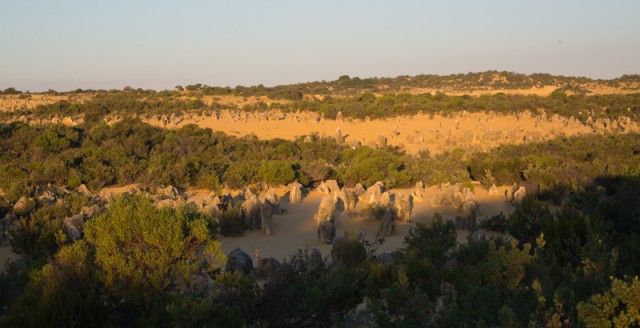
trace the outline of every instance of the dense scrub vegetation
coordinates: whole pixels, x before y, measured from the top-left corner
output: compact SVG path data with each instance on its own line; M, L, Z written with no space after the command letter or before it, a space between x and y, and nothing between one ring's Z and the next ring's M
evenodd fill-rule
M531 95L510 95L502 94L475 96L454 96L441 93L427 93L415 95L404 93L378 95L368 92L346 97L334 97L328 96L321 100L300 99L292 102L284 103L275 102L268 105L261 101L240 107L230 104L222 104L214 100L211 105L207 105L195 94L181 99L179 93L172 92L138 91L129 91L107 92L95 94L93 98L83 103L71 103L66 100L47 105L40 105L32 109L15 112L1 112L0 117L7 119L14 118L24 115L34 118L44 118L74 116L84 113L84 120L92 123L100 121L107 116L137 116L150 117L156 115L172 115L180 116L189 114L212 115L217 111L227 109L253 112L277 109L286 112L306 111L317 113L325 118L335 119L339 111L344 117L360 119L393 117L400 115L430 114L447 115L463 111L474 112L491 112L501 114L516 114L527 111L536 115L544 114L550 116L555 114L566 117L573 117L583 122L592 119L615 119L625 116L637 122L640 118L640 93L627 94L595 95L568 94L560 89L546 97Z
M75 127L59 125L0 124L0 179L5 196L0 200L0 219L7 214L18 216L18 228L12 232L11 247L24 257L0 272L0 326L21 326L324 327L330 326L429 327L599 327L640 325L640 134L578 136L528 144L502 146L485 153L464 153L460 148L432 158L426 152L412 157L393 148L348 147L331 139L259 140L255 137L234 138L192 125L171 131L150 126L129 115L166 115L228 108L214 104L210 106L197 97L177 99L181 91L156 92L130 89L116 92L100 92L91 100L81 104L62 102L33 109L30 114L43 117L85 114L85 123ZM285 184L296 180L309 187L328 178L349 186L359 182L369 186L380 179L388 188L409 186L420 180L430 184L477 180L486 186L515 183L527 186L530 196L509 215L498 215L480 223L483 228L509 233L500 238L487 239L480 231L469 235L467 244L458 244L454 224L436 215L432 225L417 224L405 238L404 246L389 259L374 253L375 243L350 235L330 261L309 250L301 250L284 261L281 268L264 277L221 271L224 260L216 234L222 230L234 230L238 215L230 211L219 221L188 208L156 209L150 200L138 195L114 199L106 211L84 222L84 238L72 242L65 232L65 220L96 201L76 192L60 195L57 202L38 201L32 210L22 212L10 206L22 196L38 196L51 185L73 189L85 183L93 192L107 185L132 183L202 187L217 191L223 187L240 188L253 183ZM282 96L274 96L271 89L258 87L254 90L223 91L243 95L259 94L295 100L287 110L310 110L332 117L340 110L347 117L376 117L412 113L452 113L459 110L508 112L544 108L547 113L596 118L626 116L637 119L640 98L638 94L604 96L568 95L560 90L549 97L493 95L480 97L400 94L378 96L368 92L310 102L296 97L297 91L282 88ZM343 90L374 88L381 82L392 88L394 79L361 80L344 77L332 83L297 87L318 88L343 86ZM506 76L524 87L536 81L558 76ZM224 92L203 86L186 86L190 95ZM108 126L103 120L105 115L123 115L125 119ZM481 76L459 76L460 82L478 80ZM411 78L438 84L429 76ZM561 209L551 212L548 200ZM245 110L266 109L265 104ZM619 79L637 81L634 76Z
M231 95L244 97L255 96L263 96L274 99L301 100L305 94L351 96L366 92L371 92L381 94L392 94L415 88L445 89L456 90L517 89L526 89L547 86L556 86L560 89L580 93L588 93L580 86L586 84L594 84L613 87L622 87L624 83L640 83L640 75L624 75L618 78L609 80L596 80L584 77L558 76L537 73L529 75L503 71L488 71L474 73L443 75L433 75L401 76L393 78L378 77L368 78L351 77L344 75L333 81L322 81L267 87L261 85L253 86L215 87L204 85L200 83L186 86L176 86L174 91L163 91L159 93L178 95L185 91L193 95ZM17 94L22 93L14 88L6 88L3 93L0 89L0 94ZM150 90L134 89L126 86L123 90L154 93ZM95 90L86 90L78 89L73 93L97 92ZM117 90L97 90L99 92L114 92ZM47 94L59 94L53 90L48 90Z
M156 210L147 199L135 196L116 199L107 212L87 222L85 239L71 243L63 239L57 240L59 249L46 262L29 256L29 271L14 263L0 277L0 323L4 326L175 326L324 327L328 326L433 327L454 326L507 327L610 326L616 319L619 327L632 327L638 324L640 288L637 276L640 269L640 205L637 200L640 180L636 177L599 178L583 191L574 194L560 212L552 213L540 201L528 200L504 220L515 239L486 239L475 233L466 244L457 244L454 223L436 217L432 225L419 224L406 236L404 245L389 262L361 256L370 242L350 238L349 251L336 254L334 265L324 261L311 251L302 251L286 260L280 269L258 283L252 276L219 271L216 262L197 262L213 258L199 255L206 248L218 255L212 225L207 217L181 209ZM210 247L193 247L208 242ZM190 268L183 271L176 263Z
M191 125L175 130L156 128L133 119L109 125L102 123L73 128L63 125L35 126L19 123L0 125L0 176L5 182L3 189L9 199L15 201L21 196L31 196L40 187L50 184L75 188L84 183L95 192L106 185L138 183L157 185L195 186L217 190L222 186L237 188L264 181L273 184L285 184L296 181L309 186L329 178L351 186L359 182L368 185L380 180L390 187L409 186L418 181L425 181L429 184L478 180L488 186L492 184L528 183L546 197L551 197L559 191L580 189L600 175L637 175L640 171L640 142L636 134L605 136L595 135L560 139L517 146L503 146L486 153L468 154L458 150L434 157L405 155L392 148L376 149L361 147L354 149L337 143L332 139L320 139L310 142L277 139L265 141L252 137L236 138Z
M8 197L15 201L19 196L30 194L33 190L32 186L43 186L49 183L75 188L84 182L92 191L113 184L143 183L153 185L199 186L214 189L220 182L232 188L240 188L248 184L262 182L285 184L297 180L306 185L332 177L339 177L342 181L372 183L378 180L386 180L392 186L407 184L421 176L421 167L415 165L411 157L386 150L378 150L365 147L356 150L337 144L332 140L324 139L313 142L289 141L279 139L263 141L253 137L237 138L231 137L192 125L176 130L165 130L142 123L138 120L124 120L111 126L101 123L85 128L52 125L47 127L34 127L19 122L0 127L1 140L0 175L9 182L3 188Z
M475 97L469 96L451 96L440 93L433 95L429 93L418 95L402 93L392 95L376 96L370 92L358 96L343 98L334 98L328 97L321 101L303 101L293 104L291 108L318 112L329 118L335 118L338 112L342 112L345 117L363 118L367 117L376 118L391 117L401 115L414 115L419 113L448 115L465 110L469 112L487 112L491 111L501 114L515 114L526 111L536 114L558 115L568 117L572 116L585 122L588 117L596 118L617 118L621 116L627 116L636 120L640 114L640 94L591 96L579 95L568 95L564 92L558 91L547 97L531 95L510 95L500 94Z

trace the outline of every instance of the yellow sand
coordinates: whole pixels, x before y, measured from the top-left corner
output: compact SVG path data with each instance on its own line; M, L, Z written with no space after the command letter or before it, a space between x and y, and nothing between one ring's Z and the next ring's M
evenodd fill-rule
M335 137L338 128L346 144L372 145L383 135L389 145L403 147L408 153L415 154L426 149L433 155L459 148L469 151L486 151L503 144L519 144L556 138L560 135L570 136L600 132L575 120L563 117L554 116L549 119L545 116L533 116L527 112L519 115L501 115L485 113L457 113L449 117L424 115L402 116L378 120L319 120L315 113L286 114L277 112L267 120L264 115L251 113L222 111L219 119L214 116L187 116L182 119L173 121L155 117L145 120L149 124L169 128L176 128L191 124L240 137L253 134L262 139L279 138L293 140L297 137L315 133L321 137ZM637 123L631 123L624 132L639 131Z
M265 235L258 231L247 231L242 237L221 237L222 248L226 255L238 246L256 261L255 253L257 249L262 258L271 257L281 260L289 257L299 249L316 248L325 256L330 256L331 246L320 241L317 237L317 224L313 217L324 194L317 192L311 192L308 197L304 198L302 204L289 204L287 197L283 197L281 204L286 209L284 214L273 216L272 235ZM415 226L415 222L423 222L430 223L434 213L439 212L446 219L453 219L458 213L457 209L448 207L433 207L429 204L437 191L437 187L429 187L423 201L414 201L414 206L410 222L397 222L395 231L391 236L386 238L385 243L377 248L378 252L392 251L402 247L406 235L411 227ZM337 236L342 236L346 232L362 233L367 239L374 240L379 227L379 221L371 220L365 220L357 216L351 217L346 213L342 213L336 221ZM490 216L502 213L509 213L513 210L512 206L504 201L504 197L500 195L488 195L487 191L476 185L476 198L479 204L480 212L480 217ZM465 242L468 231L460 230L458 234L458 242ZM400 190L391 190L392 194ZM500 192L504 192L504 188L500 188Z

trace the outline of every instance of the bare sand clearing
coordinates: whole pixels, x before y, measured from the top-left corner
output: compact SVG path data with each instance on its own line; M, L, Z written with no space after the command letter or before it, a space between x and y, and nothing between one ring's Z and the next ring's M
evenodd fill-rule
M335 137L338 128L346 144L355 145L372 145L377 143L381 135L385 137L388 145L403 147L411 155L427 149L433 156L458 147L470 151L485 151L503 144L520 144L535 141L547 140L561 135L570 136L593 133L595 129L573 119L556 116L550 118L532 115L527 112L516 115L493 115L489 113L457 113L450 116L430 115L403 116L377 120L320 120L315 113L293 113L287 114L276 112L269 118L251 113L222 111L219 116L186 116L175 123L159 117L145 119L148 124L170 128L176 128L191 124L240 137L253 134L262 139L279 138L293 140L298 137L315 133L321 137ZM626 127L626 132L639 130L637 123L631 123Z
M449 89L437 88L406 88L401 91L406 92L416 95L428 93L433 94L440 92L448 95L455 96L469 95L471 96L492 95L502 93L512 95L535 95L544 97L549 95L560 87L556 85L547 85L539 88L533 87L534 88L511 89L499 89L501 88L493 89L488 88L486 89L477 89L471 90L457 89L453 87ZM625 91L612 88L609 93L615 93L619 92L622 93Z
M273 216L273 235L265 235L258 231L247 231L242 237L221 237L222 250L227 255L234 249L238 247L251 256L256 262L255 251L258 250L262 258L271 257L281 260L287 259L299 249L316 248L326 257L330 256L331 246L320 241L317 237L317 225L313 217L324 194L313 191L305 198L302 204L289 204L287 196L282 198L282 205L285 209L285 213ZM403 246L404 238L411 227L415 226L416 222L424 222L429 223L436 212L442 214L445 219L452 219L458 214L456 209L448 207L434 207L430 205L432 197L437 193L437 187L429 187L423 201L414 201L414 205L411 222L396 222L396 229L392 235L387 237L383 245L377 247L377 252L393 251ZM342 236L346 232L361 233L369 240L374 240L379 227L379 221L369 220L343 212L336 221L337 236ZM480 217L495 215L501 212L510 213L513 209L511 205L505 202L503 196L497 195L490 195L483 188L476 186L476 198L479 204L480 212ZM469 231L461 230L457 232L459 242L464 242ZM392 190L393 193L408 190ZM500 188L501 192L506 188Z
M86 94L65 94L61 95L41 94L31 94L9 95L4 95L0 96L0 111L12 111L32 109L40 105L48 105L63 101L68 101L72 103L82 103L90 100L95 96L92 94Z

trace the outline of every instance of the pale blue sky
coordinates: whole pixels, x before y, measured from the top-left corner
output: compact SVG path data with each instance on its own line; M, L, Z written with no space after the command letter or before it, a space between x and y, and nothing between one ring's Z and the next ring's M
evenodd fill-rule
M177 85L200 83L217 86L253 85L262 83L267 86L320 80L333 80L344 74L362 77L462 73L493 70L609 78L640 72L640 0L575 0L537 0L361 1L275 1L178 1L0 0L0 89L12 86L22 90L41 91L51 88L62 91L78 88L121 88L125 86L159 89L170 89Z

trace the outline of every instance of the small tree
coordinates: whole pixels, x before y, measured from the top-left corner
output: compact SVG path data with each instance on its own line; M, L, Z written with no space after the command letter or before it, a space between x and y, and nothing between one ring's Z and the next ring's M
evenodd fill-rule
M173 288L177 284L192 281L196 272L204 272L213 273L225 259L221 251L219 242L214 240L207 220L199 214L170 208L156 209L150 200L141 196L124 196L114 200L106 213L87 223L85 229L87 243L95 247L95 263L101 273L100 278L107 289L119 299L123 298L141 305L149 304L155 296Z
M259 169L259 176L266 182L270 184L286 184L295 181L296 174L291 163L284 161L276 160L271 161L266 161L262 163Z

